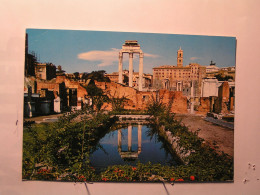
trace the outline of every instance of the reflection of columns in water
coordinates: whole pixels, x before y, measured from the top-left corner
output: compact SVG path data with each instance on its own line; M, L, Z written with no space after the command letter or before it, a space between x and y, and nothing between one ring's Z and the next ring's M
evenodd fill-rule
M123 158L122 156L133 155L135 156L136 154L136 159L141 152L141 148L142 138L141 136L142 132L142 125L139 124L138 127L138 150L137 152L133 151L132 150L132 127L133 129L132 125L128 126L128 150L126 151L122 151L122 131L120 128L118 131L118 151L120 154L122 158Z
M121 152L122 142L122 131L120 128L118 131L118 151Z
M142 153L141 152L141 144L142 140L141 136L142 130L142 125L138 124L138 154Z
M131 151L132 143L132 126L130 126L132 125L128 126L128 151Z

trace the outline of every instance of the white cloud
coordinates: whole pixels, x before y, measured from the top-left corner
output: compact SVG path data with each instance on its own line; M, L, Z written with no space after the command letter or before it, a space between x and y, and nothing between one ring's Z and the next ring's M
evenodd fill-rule
M191 57L190 60L192 61L200 59L199 57Z
M113 62L118 61L119 49L112 48L111 50L107 51L99 51L95 50L83 53L78 54L78 58L83 60L92 61L101 61L101 63L97 65L100 66L109 66L113 64Z
M111 48L111 50L105 51L101 51L95 50L83 53L78 54L78 59L80 59L90 61L99 61L102 62L97 65L100 66L100 67L113 65L113 62L118 62L119 58L119 52L120 50L115 48ZM155 58L160 57L157 55L145 53L144 56L144 57L148 57ZM122 58L125 60L126 60L129 58L127 57ZM134 54L134 58L137 58L136 54L135 56Z

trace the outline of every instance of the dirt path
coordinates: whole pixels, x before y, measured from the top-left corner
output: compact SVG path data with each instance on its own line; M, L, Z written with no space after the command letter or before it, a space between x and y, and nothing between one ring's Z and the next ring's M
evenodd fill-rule
M57 118L64 115L61 113L60 114L56 114L43 116L38 116L30 118L26 118L23 120L28 121L35 121L36 123L47 122L48 120L55 119L59 119ZM50 120L49 122L51 122Z
M230 129L226 127L219 126L212 123L204 120L204 116L185 114L176 114L174 119L180 120L183 122L182 123L189 127L190 130L194 132L195 131L199 129L200 129L198 136L202 138L212 146L213 146L214 141L218 147L217 151L222 151L232 156L233 156L234 152L234 130Z

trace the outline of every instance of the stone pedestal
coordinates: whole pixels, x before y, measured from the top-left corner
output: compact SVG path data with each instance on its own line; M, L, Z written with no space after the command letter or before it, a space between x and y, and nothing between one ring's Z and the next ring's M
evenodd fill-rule
M59 113L61 112L61 108L60 110L61 106L61 102L60 97L56 97L54 100L54 112Z

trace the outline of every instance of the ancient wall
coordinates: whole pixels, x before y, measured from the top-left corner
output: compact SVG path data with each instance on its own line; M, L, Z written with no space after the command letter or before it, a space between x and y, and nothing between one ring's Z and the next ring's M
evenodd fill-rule
M43 89L47 89L50 90L54 92L58 92L59 94L59 83L57 83L54 81L48 81L50 82L42 81L37 81L37 93L41 93L39 92Z
M49 93L53 93L53 96L57 97L56 96L56 91L60 97L62 102L64 103L62 105L65 109L65 107L69 106L69 98L68 94L67 89L76 89L77 91L77 105L78 109L81 109L81 102L85 100L85 96L89 95L88 94L85 88L80 85L79 82L70 80L64 76L57 76L57 78L49 81L37 80L37 93L40 93L42 97L47 97L45 93L47 92L43 89L45 89L49 90L47 91Z
M148 104L152 101L156 99L156 92L142 92L135 89L131 87L125 86L117 83L111 82L99 82L95 81L96 86L100 88L104 91L104 93L110 97L119 98L126 97L127 99L124 105L124 109L142 110L146 109ZM171 101L172 105L171 111L177 113L187 113L187 98L179 91L171 91L163 89L159 90L159 95L161 99L164 104L169 105L169 101L170 103ZM110 105L106 103L102 106L107 110L112 109L111 105Z
M200 106L198 108L197 114L208 114L206 113L210 112L210 105L211 107L210 98L208 97L201 97L200 100Z
M64 76L57 76L56 81L56 83L63 83L64 81L66 88L73 89L77 89L77 97L85 98L84 97L85 95L89 95L88 94L85 88L81 86L79 82L77 81L73 81L69 79Z
M136 97L137 101L136 105L136 109L141 110L142 110L146 109L149 104L150 102L151 104L152 99L156 97L156 92L138 92Z
M183 96L182 92L180 91L171 91L162 89L160 90L159 91L159 96L163 103L167 105L170 105L171 103L171 112L178 113L187 113L187 97Z
M225 83L224 81L220 87L219 86L218 97L217 96L216 100L214 104L214 112L216 113L220 113L225 114L229 113L228 104L229 106L229 85L227 81L225 81Z
M103 90L105 94L109 96L111 98L121 98L125 97L127 100L125 101L124 108L126 109L141 110L145 109L149 100L149 97L153 94L150 92L141 92L131 87L125 86L124 85L113 82L99 82L95 81L95 85ZM111 106L107 104L103 106L107 108L108 110L109 108L110 110Z
M28 87L31 87L32 93L36 93L37 90L36 86L37 88L36 83L35 79L36 81L35 77L25 77L24 80L24 93L28 93Z
M119 97L117 98L125 97L132 100L135 104L136 102L136 96L137 90L131 87L125 86L121 84L113 82L99 82L95 81L96 86L100 88L106 92L106 93L112 97Z
M229 99L229 94L230 96L229 91L229 84L226 80L225 82L223 82L221 86L219 88L218 94L220 95L217 95L221 98L223 98L225 100Z
M95 81L95 85L103 90L105 94L109 96L109 97L118 98L122 98L124 97L132 101L133 104L136 105L136 97L137 91L136 89L113 82L101 82Z

